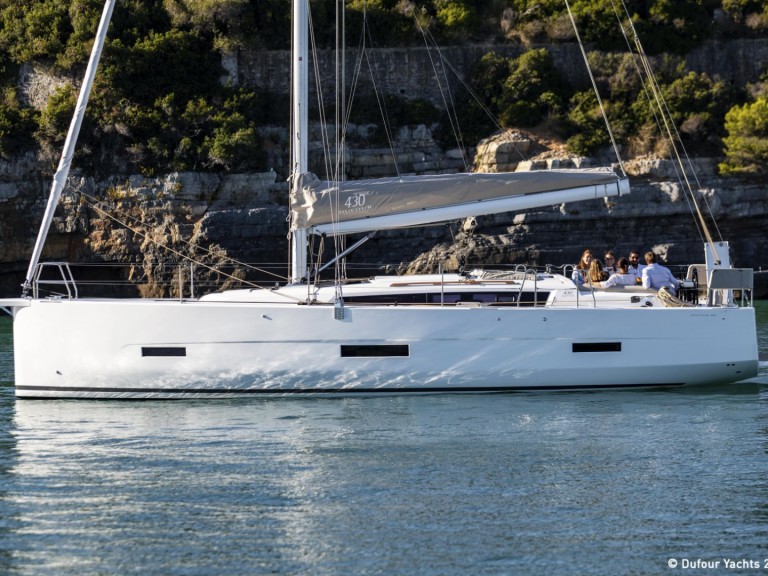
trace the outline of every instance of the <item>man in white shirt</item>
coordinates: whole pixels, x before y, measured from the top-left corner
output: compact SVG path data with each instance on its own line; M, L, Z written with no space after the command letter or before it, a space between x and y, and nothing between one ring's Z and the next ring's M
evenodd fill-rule
M623 257L619 259L617 266L617 272L613 273L607 280L600 283L600 288L609 288L615 286L631 286L636 284L635 277L628 272L628 259Z
M640 257L639 252L633 250L630 252L629 259L629 265L628 272L636 279L635 283L639 285L642 281L642 271L645 266L640 263Z
M644 288L650 288L659 289L665 287L669 288L670 292L674 294L680 282L674 276L668 268L660 264L656 263L656 257L654 253L650 251L645 254L646 265L642 271L642 284Z

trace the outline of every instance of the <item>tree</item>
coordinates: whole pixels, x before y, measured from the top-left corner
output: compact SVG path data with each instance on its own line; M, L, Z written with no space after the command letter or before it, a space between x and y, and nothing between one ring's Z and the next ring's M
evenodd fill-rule
M722 9L728 14L737 22L742 22L749 13L758 13L765 9L764 2L763 0L722 0Z
M468 2L461 0L435 0L436 12L436 18L447 37L459 40L465 39L470 36L477 25L477 14L475 8Z
M602 146L606 145L609 141L601 111L595 93L591 90L576 93L571 99L568 116L570 130L573 134L567 139L567 147L573 153L584 156L589 155Z
M720 148L720 139L723 135L722 127L726 111L737 99L737 90L721 81L715 81L706 74L688 71L672 81L660 86L664 104L672 122L676 127L686 147L695 147L699 152L718 153ZM652 112L658 109L654 98L650 103L645 92L641 92L631 107L640 127L645 126L647 133L661 116Z
M63 144L76 106L77 98L77 93L74 87L70 83L65 83L54 91L48 99L46 106L40 115L39 122L39 129L38 134L47 140Z
M535 49L525 53L511 63L509 76L504 80L502 93L495 102L503 126L531 127L542 121L547 113L557 117L562 113L564 97L567 88L552 60L551 54L545 49Z
M0 9L0 49L8 55L11 60L18 64L37 58L44 58L55 60L56 56L63 53L66 43L66 38L72 31L67 12L67 2L63 0L28 3L5 1Z
M721 173L725 175L744 174L758 174L763 175L768 173L768 99L762 96L754 102L731 108L725 117L725 128L728 134L723 140L725 147L726 161L719 165Z

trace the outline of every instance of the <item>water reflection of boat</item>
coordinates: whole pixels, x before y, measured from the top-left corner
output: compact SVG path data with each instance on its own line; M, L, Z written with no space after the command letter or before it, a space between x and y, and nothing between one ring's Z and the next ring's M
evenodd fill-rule
M579 288L565 275L524 270L513 273L477 272L418 276L378 277L364 282L323 284L312 281L307 262L307 238L312 235L327 237L426 224L467 217L628 193L627 180L609 170L555 170L542 172L411 177L349 182L322 182L307 172L308 1L294 0L294 140L292 150L292 283L272 290L229 290L190 300L81 298L66 265L57 265L66 297L39 298L39 253L71 160L74 138L69 136L22 298L0 301L13 314L17 397L141 398L226 397L235 395L478 392L676 386L732 382L755 376L758 366L754 308L734 304L733 291L751 289L752 270L731 268L727 242L709 242L706 248L707 296L695 305L635 286L605 290ZM94 54L98 55L113 1L107 1ZM95 67L93 58L80 99L84 104Z

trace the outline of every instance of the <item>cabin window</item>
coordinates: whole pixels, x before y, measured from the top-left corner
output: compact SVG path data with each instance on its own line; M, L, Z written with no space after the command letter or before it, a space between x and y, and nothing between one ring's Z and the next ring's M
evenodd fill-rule
M520 307L544 306L550 293L541 291L535 293L534 291L520 293L516 291L502 292L469 292L446 292L442 294L433 292L427 293L394 294L380 295L348 296L343 299L348 303L371 304L395 304L399 305L414 304L435 304L454 305L460 303L476 303L494 306L518 306L518 297Z
M587 352L621 352L621 342L592 342L588 343L572 343L572 350L574 353Z
M341 345L340 349L341 353L341 357L406 357L410 355L409 349L409 345Z
M186 347L141 347L142 357L186 357Z

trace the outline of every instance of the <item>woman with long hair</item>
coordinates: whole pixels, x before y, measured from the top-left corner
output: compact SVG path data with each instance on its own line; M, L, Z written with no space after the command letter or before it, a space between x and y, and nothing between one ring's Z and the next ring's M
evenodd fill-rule
M588 273L589 283L593 285L600 285L600 283L608 279L608 274L603 270L603 266L601 260L593 259L590 264Z
M590 264L593 259L593 257L590 249L585 249L579 262L574 269L572 275L572 279L578 287L584 284L588 276Z

